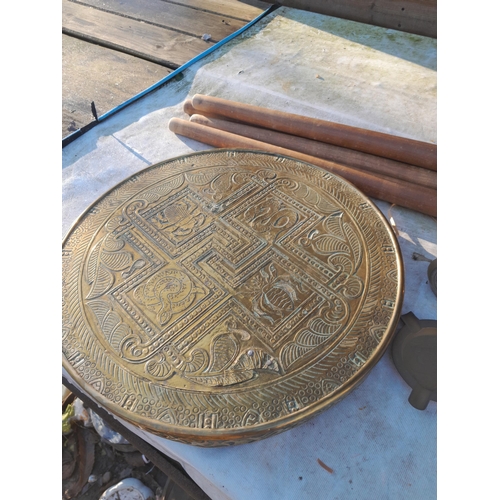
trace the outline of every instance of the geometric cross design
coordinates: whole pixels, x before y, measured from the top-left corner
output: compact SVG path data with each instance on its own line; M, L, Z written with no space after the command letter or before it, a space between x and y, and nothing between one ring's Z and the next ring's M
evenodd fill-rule
M188 155L149 167L101 197L78 221L63 241L63 363L68 372L112 412L147 429L181 441L209 447L259 439L297 423L334 403L340 396L351 390L382 355L394 331L403 298L403 274L398 243L381 213L362 193L340 178L311 165L272 154L235 150L220 150Z

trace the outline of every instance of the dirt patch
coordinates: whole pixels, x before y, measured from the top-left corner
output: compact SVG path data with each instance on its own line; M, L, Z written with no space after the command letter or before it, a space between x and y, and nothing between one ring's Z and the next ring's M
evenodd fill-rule
M93 427L78 420L72 420L69 424L71 428L70 433L66 427L62 437L62 500L98 500L106 490L126 478L136 478L152 490L155 496L155 500L192 500L187 494L167 477L159 468L155 466L142 454L131 445L127 445L127 451L120 451L124 448L116 447L103 440ZM67 401L63 407L63 414L67 407L73 401Z

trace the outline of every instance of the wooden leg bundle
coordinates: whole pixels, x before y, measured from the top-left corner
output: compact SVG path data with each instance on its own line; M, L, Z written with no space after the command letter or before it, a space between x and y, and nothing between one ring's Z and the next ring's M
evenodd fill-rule
M195 112L206 116L218 116L245 123L281 132L354 150L436 171L437 167L437 146L434 144L410 139L313 118L251 105L214 97L197 94L192 98L191 105Z
M313 164L342 177L354 185L368 196L393 203L435 217L437 213L437 190L428 187L383 175L376 175L370 172L351 167L296 151L246 137L190 121L177 118L172 118L169 123L170 130L175 133L218 148L240 148L264 151L291 157Z
M379 175L385 175L397 179L421 185L433 189L437 189L437 176L436 172L419 167L368 154L308 139L249 125L216 118L212 118L197 114L193 114L189 121L242 136L309 155L338 163L347 166L370 172Z

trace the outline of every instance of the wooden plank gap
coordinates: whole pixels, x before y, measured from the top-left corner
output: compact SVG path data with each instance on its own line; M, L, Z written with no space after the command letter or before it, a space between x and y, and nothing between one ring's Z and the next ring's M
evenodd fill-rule
M209 13L216 14L233 19L248 22L252 20L272 5L279 2L272 1L268 2L256 0L250 0L243 3L238 0L215 0L211 1L201 0L186 0L182 1L168 0L160 0L163 2L177 5ZM240 17L235 14L240 11L246 14ZM207 8L207 5L211 5L212 8Z
M193 6L187 5L181 2L177 2L170 0L159 0L164 3L181 6L190 9L201 12L218 15L225 18L248 22L248 20L243 18L227 14L222 13L219 11L211 10L197 6Z
M80 40L106 48L118 51L119 52L136 57L143 60L157 64L169 69L174 70L178 69L181 65L170 62L160 58L157 58L148 54L143 53L130 48L123 47L122 45L107 41L66 28L63 27L62 32L63 34Z
M90 4L84 1L74 0L68 0L69 2L80 5L86 8L91 8L108 14L117 16L139 22L143 23L163 29L167 29L178 33L192 37L199 38L199 34L192 32L186 31L170 25L169 26L155 22L145 18L145 16L137 17L113 10L104 8L93 4L89 5ZM216 43L221 40L216 39L216 37L212 37L210 40L211 43Z
M166 28L160 28L132 19L128 19L65 0L63 0L62 25L63 33L146 60L173 69L179 67L214 45L209 41L204 41L200 38L182 34Z

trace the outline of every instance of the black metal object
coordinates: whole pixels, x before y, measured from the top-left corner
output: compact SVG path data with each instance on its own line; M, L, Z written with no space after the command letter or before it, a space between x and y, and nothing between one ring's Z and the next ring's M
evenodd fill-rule
M420 410L425 410L430 400L437 401L437 322L433 320L420 320L411 312L410 312L400 317L404 325L397 333L392 344L392 358L399 373L412 390L408 400L413 407Z
M430 286L434 294L437 296L437 259L434 259L429 265L427 272L429 283Z
M93 100L91 103L91 111L93 116L96 121L98 121L99 118L98 117L96 108L95 103Z
M102 418L110 427L121 435L143 454L173 482L195 500L211 500L209 496L185 473L180 470L166 457L151 445L135 434L117 420L105 410L98 405L88 396L84 393L76 386L70 382L64 377L62 377L62 382L64 386L71 390L73 394L83 401L83 403Z

